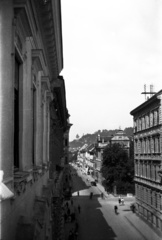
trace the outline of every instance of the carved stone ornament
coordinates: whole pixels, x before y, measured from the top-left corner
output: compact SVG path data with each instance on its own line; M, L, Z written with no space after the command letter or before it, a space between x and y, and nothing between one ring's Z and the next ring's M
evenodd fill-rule
M14 181L14 185L15 193L19 195L25 192L26 188L26 184L27 184L26 180L21 181L15 182Z

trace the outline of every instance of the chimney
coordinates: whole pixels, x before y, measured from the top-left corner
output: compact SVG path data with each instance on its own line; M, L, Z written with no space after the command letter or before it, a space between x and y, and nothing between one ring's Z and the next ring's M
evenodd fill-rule
M147 98L146 97L146 84L144 84L144 90L145 100L145 102Z
M154 96L153 95L153 91L154 93L153 88L153 84L151 84L150 87L150 97Z

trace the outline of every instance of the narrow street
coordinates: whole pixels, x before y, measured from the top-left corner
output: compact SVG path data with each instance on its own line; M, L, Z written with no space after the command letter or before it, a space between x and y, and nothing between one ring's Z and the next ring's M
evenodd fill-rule
M123 206L119 206L118 202L118 198L113 197L112 195L106 198L102 199L100 195L101 191L98 184L95 186L91 186L90 181L92 180L90 176L84 175L79 169L76 176L73 173L73 198L74 204L77 214L78 224L79 222L78 240L134 240L160 240L161 238L143 221L137 216L130 211L130 205L134 200L134 198L125 198L125 203ZM118 214L115 214L114 209L114 205L118 205ZM77 208L77 207L80 204L81 210L80 215ZM93 193L93 197L91 200L89 196L92 191ZM79 196L77 195L79 190ZM89 178L89 181L86 179Z

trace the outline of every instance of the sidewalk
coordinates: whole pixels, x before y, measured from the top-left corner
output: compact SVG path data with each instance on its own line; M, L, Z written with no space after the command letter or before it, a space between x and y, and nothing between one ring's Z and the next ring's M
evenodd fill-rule
M110 198L105 200L109 201L109 204L113 204L111 205L117 204L118 208L119 215L118 216L119 218L124 220L128 222L141 236L141 239L150 240L161 240L162 238L162 234L160 237L159 233L157 233L156 229L152 229L154 228L147 222L135 213L134 213L130 210L131 198L124 197L125 201L124 205L119 205L118 202L118 198L114 197ZM133 201L134 197L132 200Z
M75 213L75 220L71 221L71 218L67 218L66 223L64 220L64 232L65 240L69 240L70 231L71 232L73 232L74 233L76 229L76 223L77 223L79 227L78 215L79 217L78 208L77 199L72 197L73 203L72 205L70 200L68 201L65 201L64 204L66 204L66 202L68 202L68 208L69 208L71 213ZM76 235L74 239L77 240L78 238L77 239ZM78 230L77 231L78 233Z
M103 186L99 183L97 183L97 186L96 186L100 192L104 194L104 198L108 205L110 204L110 208L117 204L118 206L118 210L120 214L118 216L120 220L119 222L122 221L128 222L128 226L131 225L129 226L133 228L141 235L141 239L150 240L161 240L162 238L162 236L159 236L152 226L150 226L148 222L147 222L135 213L133 213L130 209L130 204L135 201L135 197L130 197L124 196L125 204L120 206L118 204L118 197L114 197L112 194L108 194L105 190ZM67 240L68 240L68 236L70 229L70 228L74 226L74 225L70 223L66 228L66 234L67 238L64 239ZM89 184L91 181L95 181L92 176L88 175L84 176L85 179L89 179ZM79 221L79 214L76 214L76 215ZM103 201L102 198L101 201Z
M131 211L129 212L124 216L127 221L137 230L135 231L138 231L143 238L147 240L160 240L162 239L162 235L160 236L157 232L156 234L156 230L153 229L151 225L150 227L149 224L143 219L136 214L131 212Z
M156 229L152 229L154 228L146 221L136 214L131 211L127 211L130 209L130 202L134 202L135 201L135 197L130 197L124 196L125 204L126 205L122 206L122 209L126 211L126 213L124 216L127 221L139 232L144 239L149 240L161 240L162 238L162 234L160 237L159 234L161 233L157 233ZM97 186L100 191L104 194L104 196L106 199L118 201L118 197L114 197L112 194L108 194L105 190L103 186L99 183L97 183ZM89 179L93 181L95 180L90 176Z
M74 222L65 222L64 230L65 232L65 240L68 240L69 238L70 231L74 231L75 229L75 225L76 221L72 221ZM76 220L77 218L77 211L75 210Z

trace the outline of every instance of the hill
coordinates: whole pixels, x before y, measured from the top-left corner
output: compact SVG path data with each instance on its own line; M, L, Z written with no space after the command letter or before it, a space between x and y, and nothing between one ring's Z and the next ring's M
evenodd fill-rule
M70 148L78 148L82 146L83 146L83 144L87 143L88 145L96 142L96 140L99 133L101 137L102 136L111 136L115 134L119 129L112 130L108 130L104 129L103 131L99 130L95 132L92 134L86 134L81 137L82 138L76 139L74 140L69 143ZM133 128L131 127L127 127L129 128L125 128L124 131L128 137L133 137Z

